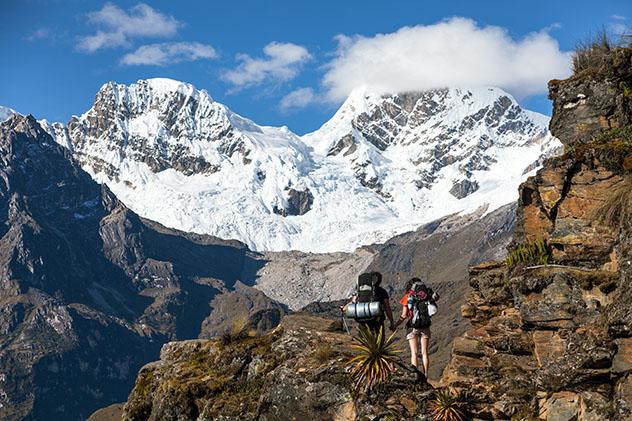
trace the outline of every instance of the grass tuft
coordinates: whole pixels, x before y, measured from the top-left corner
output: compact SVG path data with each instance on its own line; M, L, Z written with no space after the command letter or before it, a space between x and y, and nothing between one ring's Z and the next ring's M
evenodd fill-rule
M313 353L313 357L318 363L322 364L326 363L331 360L335 353L331 346L327 342L319 345L315 348Z
M607 63L610 52L615 44L604 28L595 34L590 36L585 40L578 43L572 55L572 68L575 75L587 70L599 69Z
M520 244L515 247L509 252L505 262L508 267L511 268L518 266L526 266L536 264L547 264L551 259L551 251L546 241L539 237L533 242L524 244Z
M610 194L603 203L593 214L593 219L605 225L615 228L622 227L624 223L632 218L632 176L627 176L622 182L614 186Z

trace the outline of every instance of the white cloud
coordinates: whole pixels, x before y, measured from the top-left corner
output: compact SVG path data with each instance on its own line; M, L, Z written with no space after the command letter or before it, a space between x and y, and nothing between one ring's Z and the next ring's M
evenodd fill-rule
M255 85L268 81L281 82L291 80L297 76L303 64L312 57L305 47L291 43L272 42L264 47L263 51L266 57L264 58L254 58L245 54L238 54L237 59L241 63L234 69L225 71L221 78L230 83L237 89Z
M174 42L170 43L163 43L144 45L132 52L125 55L121 58L120 63L124 65L151 65L162 66L187 61L193 61L203 59L212 59L217 57L217 53L212 46L194 42Z
M621 21L617 21L619 22L613 22L608 25L608 31L615 39L615 40L625 35L632 33L632 28Z
M134 38L149 37L167 37L175 35L180 24L174 17L162 14L148 5L140 3L126 11L111 3L107 3L101 10L89 13L86 21L98 28L95 34L79 38L77 49L88 52L93 52L103 48L112 48L130 45L130 40Z
M27 41L32 42L39 40L50 38L52 35L52 33L50 29L46 27L41 27L34 32L26 38Z
M625 16L621 15L611 15L612 22L608 23L608 31L611 36L617 41L622 37L632 35L632 26L629 25Z
M303 108L309 105L315 101L316 96L312 88L298 88L283 97L280 102L280 108L283 112L287 112L296 109Z
M547 92L547 80L564 77L570 74L570 53L561 51L557 42L545 30L529 34L518 40L512 38L504 28L493 26L482 27L472 20L457 17L431 25L424 26L404 27L393 33L376 35L372 37L339 35L337 39L339 43L335 58L329 64L323 82L328 100L337 101L344 99L355 86L364 85L377 92L400 92L438 88L448 86L497 86L507 90L518 97Z

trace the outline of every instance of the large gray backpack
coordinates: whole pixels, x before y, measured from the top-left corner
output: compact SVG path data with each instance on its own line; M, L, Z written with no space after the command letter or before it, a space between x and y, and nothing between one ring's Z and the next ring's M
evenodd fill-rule
M382 317L384 313L383 306L377 296L376 290L382 279L382 275L378 272L362 273L358 278L356 288L356 301L348 305L345 314L346 316L361 322L376 320Z

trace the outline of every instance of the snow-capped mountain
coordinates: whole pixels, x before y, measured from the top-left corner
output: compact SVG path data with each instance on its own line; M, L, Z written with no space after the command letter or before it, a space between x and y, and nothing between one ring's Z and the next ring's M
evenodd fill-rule
M18 114L16 111L10 108L2 106L0 106L0 122L2 122L8 119L11 115Z
M560 145L547 131L545 116L522 110L512 97L498 88L450 89L395 95L375 95L361 88L354 91L330 121L314 132L300 137L285 128L259 126L214 101L207 92L184 83L166 79L148 79L128 86L114 83L103 85L92 108L81 116L72 118L68 125L45 125L59 143L68 148L96 180L107 184L119 198L138 214L173 228L241 240L256 250L342 251L385 240L449 213L472 211L484 205L490 211L517 198L518 184Z

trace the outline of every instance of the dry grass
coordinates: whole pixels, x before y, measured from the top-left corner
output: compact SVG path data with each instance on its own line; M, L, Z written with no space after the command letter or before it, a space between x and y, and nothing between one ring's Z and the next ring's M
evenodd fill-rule
M601 29L597 34L589 36L587 40L579 42L576 47L572 57L572 62L573 72L577 74L585 70L592 69L598 69L607 63L608 57L610 52L614 46L614 43L605 29Z
M598 221L603 224L615 228L619 228L632 217L632 176L628 176L620 183L613 188L610 194L604 202L593 214L593 219Z
M323 364L328 362L332 359L335 354L335 352L329 344L325 343L319 345L315 348L312 356L318 363Z

